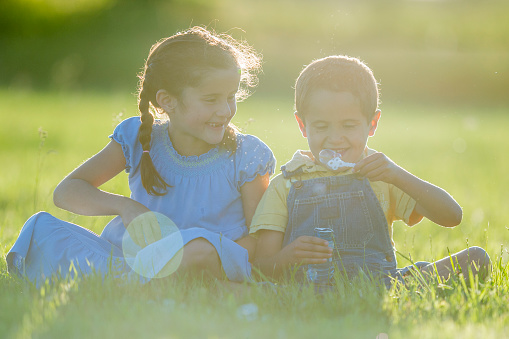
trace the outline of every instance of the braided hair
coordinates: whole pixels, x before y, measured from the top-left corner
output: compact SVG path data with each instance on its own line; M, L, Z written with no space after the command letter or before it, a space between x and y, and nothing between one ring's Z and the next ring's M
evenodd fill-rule
M249 96L248 88L257 86L257 73L260 69L261 59L252 48L243 41L239 42L226 34L218 34L196 26L161 40L152 46L145 64L143 72L139 75L138 98L138 106L141 117L141 122L138 137L143 149L140 166L142 184L148 193L152 195L165 195L169 186L156 170L150 155L152 127L154 123L154 114L165 115L164 111L157 102L156 95L159 90L164 89L173 96L180 100L184 88L198 86L202 80L206 71L212 69L229 69L234 67L240 69L240 87L236 97L239 102ZM236 149L236 128L231 122L227 127L222 141L219 146L234 153Z

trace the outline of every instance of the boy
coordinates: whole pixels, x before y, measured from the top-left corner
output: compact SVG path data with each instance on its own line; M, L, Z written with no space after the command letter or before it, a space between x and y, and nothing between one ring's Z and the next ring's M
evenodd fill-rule
M265 276L277 278L291 267L305 267L309 264L322 264L332 260L343 273L350 277L362 271L375 276L393 276L404 273L397 269L392 237L392 222L402 220L410 226L417 224L425 217L442 226L454 227L462 221L462 208L446 191L407 172L382 153L367 148L368 138L374 135L380 118L378 86L371 70L358 59L345 56L330 56L313 62L303 70L296 81L295 94L295 116L302 134L307 139L310 151L297 151L290 162L282 167L282 173L273 179L258 206L249 231L258 237L255 264ZM472 247L453 255L453 261L463 269L471 268L475 274L480 270L484 273L489 270L489 257L481 247ZM448 257L433 263L425 263L420 271L432 273L436 264L438 274L446 280L454 270ZM334 250L328 246L328 242L313 235L317 229L330 228L334 233ZM303 279L303 271L297 271L297 279Z

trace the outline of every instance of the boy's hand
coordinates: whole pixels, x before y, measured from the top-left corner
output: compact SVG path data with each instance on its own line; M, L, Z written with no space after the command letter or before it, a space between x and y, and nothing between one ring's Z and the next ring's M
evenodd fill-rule
M283 248L278 255L279 259L278 261L285 266L288 265L315 264L325 263L328 259L332 257L333 249L328 247L328 241L312 236L300 236L291 243Z
M357 163L353 170L353 171L358 173L362 176L369 179L371 181L383 181L389 183L393 183L402 169L384 154L380 152L378 152L368 156Z

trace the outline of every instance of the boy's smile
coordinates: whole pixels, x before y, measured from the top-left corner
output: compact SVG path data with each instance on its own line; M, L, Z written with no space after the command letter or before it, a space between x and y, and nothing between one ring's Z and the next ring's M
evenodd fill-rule
M374 135L380 115L378 111L370 122L362 112L359 101L356 96L349 92L339 92L322 89L317 89L310 94L306 107L306 111L301 114L303 121L297 117L302 134L307 138L310 149L316 161L318 162L320 151L324 149L331 149L341 154L343 162L357 162L361 159L367 143L368 137Z

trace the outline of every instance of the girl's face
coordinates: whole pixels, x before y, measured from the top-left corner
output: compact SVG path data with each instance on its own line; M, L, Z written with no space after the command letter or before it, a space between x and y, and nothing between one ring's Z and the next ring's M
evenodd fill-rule
M302 134L307 138L310 149L317 162L318 160L320 151L324 149L331 149L341 154L342 160L348 162L356 162L361 159L367 143L368 137L374 135L380 114L376 114L371 122L363 114L358 100L354 95L349 92L338 92L319 89L314 91L310 94L303 122L297 117Z
M239 88L240 76L238 69L215 69L206 72L200 84L196 87L188 87L183 90L181 100L171 99L173 106L171 110L166 110L170 118L169 132L174 148L182 155L186 156L203 154L222 141L226 128L236 112L236 94Z

